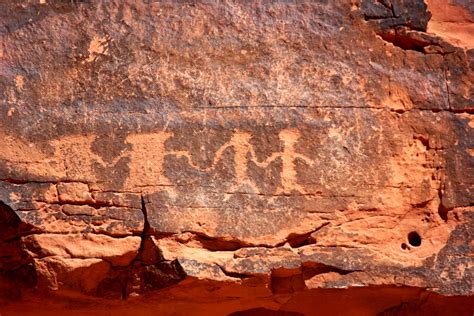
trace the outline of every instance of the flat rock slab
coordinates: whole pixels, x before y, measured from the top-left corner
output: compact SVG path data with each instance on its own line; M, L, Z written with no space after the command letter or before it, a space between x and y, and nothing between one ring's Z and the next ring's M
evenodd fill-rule
M474 32L472 10L468 1L456 0L446 8L460 16L447 22L437 1L407 0L315 1L300 3L184 3L141 1L55 3L47 0L34 3L0 3L0 269L0 306L9 304L9 314L28 313L20 308L25 301L32 311L43 296L50 311L89 309L138 313L141 305L161 312L173 306L181 314L200 314L198 306L211 306L217 315L251 315L279 310L284 315L311 315L310 302L331 298L336 289L347 289L339 295L360 314L430 312L436 309L471 315L473 267L472 259L474 158L473 107L474 52L468 34ZM346 298L352 295L364 301L376 291L381 303L371 309ZM457 22L448 35L446 24Z

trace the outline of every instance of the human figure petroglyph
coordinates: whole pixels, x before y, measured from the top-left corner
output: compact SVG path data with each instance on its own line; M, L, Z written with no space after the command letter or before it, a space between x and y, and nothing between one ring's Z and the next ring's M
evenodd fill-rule
M166 148L166 141L173 137L174 132L162 131L153 133L135 134L129 134L124 141L131 145L107 162L91 149L96 136L72 136L54 140L49 143L56 149L53 157L44 156L36 162L32 173L41 175L42 170L51 170L51 161L58 165L57 170L58 177L68 177L93 182L97 181L96 168L102 167L112 173L123 158L127 158L127 164L121 167L128 174L123 184L123 188L144 190L148 187L161 187L169 193L170 197L176 197L176 184L166 176L166 156L185 157L191 167L206 172L212 172L224 158L227 149L233 149L234 182L228 192L260 193L256 183L249 176L249 161L261 168L268 168L274 161L281 161L282 166L281 175L281 182L277 190L277 194L289 194L294 190L305 194L304 188L298 182L296 166L296 160L301 160L310 166L314 166L314 161L303 155L295 152L297 142L301 136L299 131L292 129L283 129L278 135L283 145L282 150L274 153L262 161L258 160L254 147L251 143L252 133L245 131L235 131L229 140L222 145L216 152L211 165L204 168L194 163L192 159L192 153L185 150L170 150Z
M186 152L179 152L178 155L188 158L190 165L198 169L205 171L209 171L213 169L222 158L224 151L231 147L234 149L234 163L236 184L233 185L233 189L242 188L246 186L251 188L253 192L259 192L255 185L248 177L248 159L261 168L266 168L274 161L279 158L282 160L281 184L276 193L279 194L289 194L294 190L304 194L307 191L298 183L295 159L301 159L310 166L314 166L314 161L306 156L299 154L295 152L295 146L301 135L299 131L295 129L284 129L279 133L279 137L283 144L283 151L274 153L263 162L257 160L254 149L250 143L251 137L251 133L240 131L235 132L229 141L222 145L220 149L216 152L212 165L206 168L202 168L193 163L190 155Z
M250 153L250 158L252 161L256 161L255 157L256 157L254 150L250 143L251 135L249 132L237 131L232 135L231 139L221 146L214 156L213 163L208 168L202 168L193 163L192 159L187 152L178 152L177 155L186 157L190 165L195 168L208 172L215 168L220 160L221 160L224 153L227 149L232 147L234 151L234 164L236 183L232 186L231 190L250 189L251 192L245 192L250 193L254 193L259 191L249 178L248 174L247 157Z
M265 161L262 165L267 165L279 157L282 162L281 185L275 194L290 194L294 190L304 194L306 192L303 186L298 183L296 167L295 163L296 159L300 159L310 166L314 166L314 161L306 156L296 153L295 146L301 136L300 132L295 129L285 129L279 132L279 137L283 144L283 151L274 153L268 158Z

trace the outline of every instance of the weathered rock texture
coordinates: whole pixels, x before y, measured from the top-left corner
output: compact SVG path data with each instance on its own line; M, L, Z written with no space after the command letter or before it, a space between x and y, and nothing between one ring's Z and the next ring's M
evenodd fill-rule
M473 311L474 139L473 135L474 9L470 0L429 1L429 7L421 0L321 0L317 1L235 2L76 1L0 2L0 314L7 315L74 313L126 315L173 314L212 315L429 314L471 315Z

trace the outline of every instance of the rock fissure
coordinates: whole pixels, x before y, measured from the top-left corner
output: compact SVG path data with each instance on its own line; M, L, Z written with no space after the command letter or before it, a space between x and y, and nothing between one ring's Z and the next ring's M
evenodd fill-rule
M306 233L301 234L297 233L293 233L286 237L286 239L280 243L276 245L276 247L280 247L288 243L292 248L297 248L311 244L315 244L317 241L311 236L316 233L325 227L331 224L330 222L324 222L316 228Z
M370 22L379 36L384 40L404 50L410 50L419 52L425 54L437 54L443 56L455 53L456 48L452 45L438 36L427 33L427 24L432 15L427 9L426 5L421 1L409 1L406 5L408 9L401 10L401 14L397 16L395 8L393 3L383 3L378 1L364 0L361 10L362 10L366 21ZM422 17L417 20L414 19Z
M143 214L144 224L142 233L140 234L141 240L140 247L138 253L137 258L141 256L142 256L144 250L145 244L145 242L149 235L150 229L150 224L148 220L148 216L147 211L145 199L143 195L141 197L141 210Z
M341 269L337 267L316 262L310 262L312 263L307 263L303 265L303 275L305 279L309 279L316 276L324 274L332 273L336 273L340 275L347 275L351 273L365 271L356 269L352 270Z
M449 109L452 109L450 93L449 83L448 76L448 69L445 69L444 72L444 78L446 89L446 94L448 106ZM470 113L472 113L471 111Z
M217 267L221 270L224 275L231 278L238 279L242 280L254 277L256 277L256 276L240 273L234 272L230 272L225 269L226 268L219 264L216 264Z
M200 243L203 248L212 251L235 251L239 249L246 248L260 247L267 248L272 248L272 246L264 245L249 243L243 241L236 238L228 237L213 237L198 231L190 231L186 230L180 233L195 235L192 238L196 240Z

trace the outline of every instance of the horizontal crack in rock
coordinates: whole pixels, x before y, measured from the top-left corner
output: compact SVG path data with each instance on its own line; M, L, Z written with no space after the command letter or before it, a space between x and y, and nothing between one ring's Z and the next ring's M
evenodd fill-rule
M254 276L242 273L230 272L225 269L222 265L216 263L216 264L223 273L225 275L231 278L241 279L246 279L252 277L256 277Z

